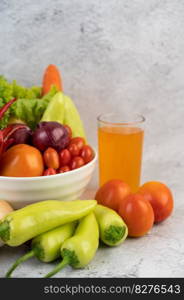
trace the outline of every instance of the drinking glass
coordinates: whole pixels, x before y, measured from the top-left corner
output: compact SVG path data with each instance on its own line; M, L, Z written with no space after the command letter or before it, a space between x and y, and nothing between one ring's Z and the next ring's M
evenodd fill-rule
M144 130L143 126L145 119L143 115L130 114L110 113L102 114L97 118L98 122L98 139L99 161L99 172L100 186L106 182L112 179L120 179L129 184L133 192L136 192L140 184L141 171L142 155L143 150Z

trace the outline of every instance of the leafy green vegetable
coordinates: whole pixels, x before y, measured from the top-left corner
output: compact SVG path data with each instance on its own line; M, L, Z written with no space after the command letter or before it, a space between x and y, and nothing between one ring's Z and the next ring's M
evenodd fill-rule
M36 86L30 87L32 88L27 88L17 85L16 81L13 81L13 93L14 97L19 98L31 99L36 98L41 98L41 87Z
M11 110L11 114L14 117L23 121L32 129L34 129L36 125L40 120L50 101L57 91L56 87L52 87L51 91L43 97L42 98L28 99L18 99L12 106Z
M2 104L1 106L6 103L10 100L15 97L18 98L32 99L33 98L41 98L41 87L36 87L26 88L17 84L17 83L15 80L10 83L2 76L0 76L0 103Z
M0 129L5 127L8 125L10 118L19 119L25 122L29 126L34 129L36 125L40 120L52 97L56 94L57 90L55 87L52 87L51 91L43 97L41 97L41 87L34 86L30 88L26 88L22 86L18 85L16 81L10 83L2 76L0 76L0 108L6 103L13 98L17 98L18 99L10 108L6 113L4 117L0 122Z

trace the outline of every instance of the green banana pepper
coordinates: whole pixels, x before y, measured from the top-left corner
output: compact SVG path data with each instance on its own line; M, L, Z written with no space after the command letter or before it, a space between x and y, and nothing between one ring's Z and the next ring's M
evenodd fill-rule
M18 246L29 240L42 233L50 230L62 225L79 219L93 211L96 205L96 200L84 200L66 201L48 200L29 205L21 209L12 212L5 217L0 223L0 237L4 242L10 246Z
M107 207L98 204L95 208L94 211L99 227L100 231L100 238L103 242L109 246L114 246L118 245L123 242L126 238L128 234L128 230L127 226L119 215L113 210Z
M98 248L99 242L99 230L97 222L94 214L90 212L90 214L86 216L81 219L79 224L73 237L66 240L63 244L61 248L61 255L63 259L56 267L56 268L47 274L45 278L51 277L62 269L67 265L70 265L75 268L82 268L86 266L93 258Z
M71 222L44 233L34 238L31 245L32 250L31 250L23 256L17 259L10 269L9 270L6 275L7 278L11 277L12 272L23 262L27 261L30 258L36 256L40 261L45 262L51 262L58 258L60 255L60 250L61 246L65 240L72 236L76 227L76 222Z

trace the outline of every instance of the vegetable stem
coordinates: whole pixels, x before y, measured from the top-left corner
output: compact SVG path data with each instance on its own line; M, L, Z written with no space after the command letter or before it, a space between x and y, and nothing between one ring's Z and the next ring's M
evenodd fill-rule
M64 257L64 259L57 265L55 269L54 269L46 275L45 274L44 278L48 278L51 277L57 273L61 270L67 265L71 262L70 261L68 257Z
M18 99L14 98L11 100L3 106L0 110L0 119L2 119L5 113L8 109L8 108Z
M5 221L1 223L0 226L0 238L4 239L2 240L5 241L7 240L5 239L9 237L9 222L7 221Z
M112 243L113 244L115 244L121 240L126 233L126 226L118 226L110 225L104 232L104 236L105 240L106 240Z
M2 236L6 230L7 230L9 226L7 222L2 222L0 225L0 237L2 237Z
M6 278L10 278L12 273L17 267L18 266L23 262L24 262L30 258L34 256L35 256L35 254L33 250L30 251L23 256L16 260L14 264L12 266L8 271L6 274Z

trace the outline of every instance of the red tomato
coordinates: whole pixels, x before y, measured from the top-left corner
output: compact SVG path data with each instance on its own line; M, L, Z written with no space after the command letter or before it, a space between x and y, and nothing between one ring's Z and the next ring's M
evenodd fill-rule
M144 235L152 228L154 221L154 213L152 207L148 201L140 194L131 194L124 199L120 205L118 213L121 216L128 227L128 232L129 236L134 237L139 237Z
M152 181L154 182L148 182L144 184L140 187L138 192L142 194L150 203L152 206L154 213L155 218L154 223L160 222L164 220L168 217L169 217L173 210L174 203L172 194L169 188L164 184L160 182L156 182Z
M89 163L94 157L94 153L92 148L88 145L84 145L81 150L81 153L80 154L82 158L83 158L85 163Z
M59 156L57 152L54 148L49 147L49 149L48 147L46 151L45 149L43 156L44 162L46 166L46 167L56 169L60 168L59 167Z
M59 169L58 173L64 173L70 171L70 167L66 165L67 166L63 166Z
M67 125L64 125L64 126L66 129L68 133L70 140L72 137L72 132L71 128Z
M124 182L120 180L111 180L107 182L99 188L95 196L95 198L99 204L101 204L117 211L119 206L125 197L130 194L131 191L129 185Z
M75 137L71 139L70 144L76 144L78 146L79 150L81 150L85 144L85 142L84 138L80 137Z
M72 170L75 169L82 167L85 163L82 157L78 156L77 156L73 158L71 162L70 166Z
M80 150L76 144L70 144L67 149L68 149L72 157L73 156L78 156L80 152Z
M43 176L54 175L56 174L56 170L53 168L49 168L47 169L43 172Z
M2 157L0 165L0 176L24 177L30 177L41 176L43 173L44 168L43 159L41 154L39 150L34 147L24 144L19 144L12 147L5 152Z
M69 164L71 160L71 154L68 149L64 149L59 153L60 161L60 166L65 166Z

